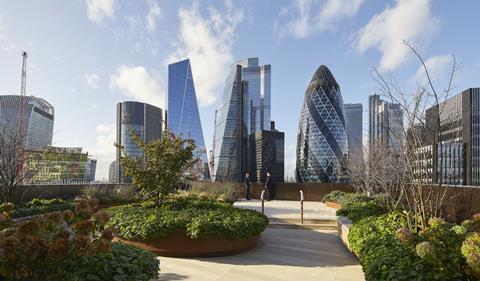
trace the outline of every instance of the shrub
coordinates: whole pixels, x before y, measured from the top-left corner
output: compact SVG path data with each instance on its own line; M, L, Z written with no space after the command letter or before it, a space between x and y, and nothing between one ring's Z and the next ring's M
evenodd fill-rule
M57 198L51 199L43 199L35 198L33 199L27 203L26 202L26 207L29 208L45 206L60 205L67 203L65 201L65 200Z
M115 228L118 232L118 236L128 239L151 239L164 237L171 233L181 230L185 231L187 235L193 238L203 238L216 236L223 237L230 239L243 239L260 234L264 230L268 223L267 217L262 214L252 210L236 208L229 204L198 199L186 198L177 198L177 199L164 202L161 207L150 204L134 204L114 207L107 209L111 216L108 226Z
M366 242L370 240L374 240L380 237L387 235L394 235L399 229L407 226L407 219L405 215L401 213L397 212L391 212L393 213L386 214L376 217L367 217L353 224L349 232L348 239L350 245L352 249L357 255L361 257L362 250Z
M351 203L360 202L365 202L374 201L375 199L364 194L360 193L345 193L343 197L340 202L341 206L346 205Z
M95 198L99 200L100 204L104 205L109 204L122 204L140 201L140 197L134 186L130 185L114 185L116 186L108 185L90 185L83 188L82 193L82 197L89 198Z
M338 190L334 190L325 195L323 199L322 198L322 202L331 202L340 203L344 196L345 196L346 192Z
M132 246L121 243L112 243L111 251L90 256L83 256L77 259L74 263L69 266L69 270L75 278L75 281L106 280L129 280L148 281L154 278L158 277L159 261L154 254L148 251Z
M15 218L26 217L31 216L58 211L72 210L73 211L75 207L75 202L68 202L61 199L49 199L51 200L43 199L33 199L24 206L26 207L15 208L12 212L12 217Z
M190 196L192 195L196 196L229 203L233 203L243 196L244 193L242 188L239 184L235 183L223 183L201 182L197 181L195 182L191 182L191 188L187 191L180 192L184 196Z
M339 216L344 216L348 218L354 222L358 221L366 217L373 216L377 216L386 213L387 209L383 206L380 205L374 201L351 201L343 205L341 209L337 210L336 215Z

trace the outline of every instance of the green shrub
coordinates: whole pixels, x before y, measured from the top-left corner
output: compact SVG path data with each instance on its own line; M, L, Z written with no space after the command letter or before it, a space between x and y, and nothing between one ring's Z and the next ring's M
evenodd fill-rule
M377 216L386 213L387 209L383 206L379 205L377 202L373 201L350 201L349 203L343 204L341 209L337 210L336 215L339 216L344 216L348 218L354 222L358 221L366 217Z
M110 252L88 256L84 256L77 259L69 266L69 270L74 277L74 281L82 281L99 280L106 281L110 280L127 281L131 280L148 281L158 277L159 261L153 253L139 248L121 243L113 243Z
M214 183L207 181L199 182L201 181L193 181L195 182L190 182L191 186L189 190L181 192L181 195L186 196L193 195L199 197L205 197L209 199L230 203L234 204L233 203L244 196L244 191L241 185L237 183L228 183L224 182L220 183Z
M237 239L243 239L260 234L264 230L268 223L267 217L262 214L252 210L236 208L229 204L204 200L188 198L179 198L174 200L166 201L161 207L157 207L151 204L135 204L113 207L107 210L112 215L108 225L116 229L119 237L130 239L150 239L164 237L173 232L183 230L189 236L193 238L201 238L217 236L223 237L234 240Z
M391 212L393 213L385 214L377 217L373 216L364 218L353 224L349 232L348 238L350 246L357 255L361 257L362 250L366 242L380 238L387 235L394 235L397 231L399 229L407 226L407 219L404 214L397 212Z
M65 200L57 198L51 199L43 199L35 198L33 199L27 203L26 202L26 207L28 208L44 206L59 205L65 204L66 203Z
M344 196L345 196L346 192L338 190L335 190L330 192L323 197L322 202L331 202L340 203Z
M53 212L57 211L74 210L75 208L75 202L69 202L59 199L53 199L49 200L41 199L34 199L27 203L25 207L15 208L12 212L12 217L15 218L26 217L41 214Z
M361 202L365 202L374 201L375 199L364 194L360 193L345 193L340 202L340 204L343 206L352 203Z
M136 190L134 186L122 184L123 185L91 185L87 186L82 189L82 197L90 198L94 198L98 199L100 204L104 205L109 204L124 204L129 203L136 202L140 200L140 195Z

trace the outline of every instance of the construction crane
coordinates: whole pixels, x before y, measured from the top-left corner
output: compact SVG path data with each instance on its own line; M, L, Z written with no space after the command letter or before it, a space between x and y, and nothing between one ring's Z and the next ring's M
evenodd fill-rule
M26 63L28 55L27 51L23 51L22 54L23 60L21 76L21 89L19 105L19 129L18 133L17 156L17 169L16 167L17 175L17 181L21 181L24 175L24 162L26 158L26 149L24 140L25 138L25 120L26 98Z

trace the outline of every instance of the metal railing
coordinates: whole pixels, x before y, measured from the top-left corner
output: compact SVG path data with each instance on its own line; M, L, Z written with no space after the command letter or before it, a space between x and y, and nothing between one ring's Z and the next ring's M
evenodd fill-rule
M300 190L300 195L301 211L301 224L304 224L304 195L302 190Z
M264 200L265 190L262 190L260 198L261 200L261 204L262 214L264 214Z

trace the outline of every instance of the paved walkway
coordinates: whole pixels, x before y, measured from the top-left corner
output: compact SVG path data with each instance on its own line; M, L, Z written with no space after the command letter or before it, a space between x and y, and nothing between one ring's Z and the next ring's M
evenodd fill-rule
M267 228L263 234L258 246L253 250L240 254L226 257L208 258L197 258L189 259L160 257L160 280L165 281L183 280L208 281L271 281L275 280L284 281L290 280L297 281L351 281L364 280L363 273L358 261L343 245L335 231L325 230L318 231L297 229ZM282 219L298 219L299 202L287 201L272 201L266 203L266 214L272 217ZM320 219L335 218L334 212L320 203L306 202L304 207L309 219ZM259 202L247 201L236 202L235 206L259 209Z

